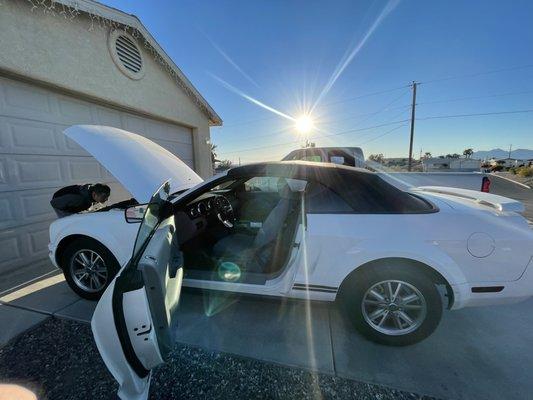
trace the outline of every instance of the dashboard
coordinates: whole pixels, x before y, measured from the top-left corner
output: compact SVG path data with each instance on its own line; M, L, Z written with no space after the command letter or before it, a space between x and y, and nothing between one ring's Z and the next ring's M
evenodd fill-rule
M207 199L198 201L187 207L186 211L188 215L191 219L195 219L201 216L206 216L214 210L216 206L215 201L216 203L216 197L212 197Z
M192 203L186 206L185 211L191 219L196 219L202 217L207 217L215 211L220 209L230 202L224 196L220 195L215 195L211 194L206 197L203 196L196 200Z

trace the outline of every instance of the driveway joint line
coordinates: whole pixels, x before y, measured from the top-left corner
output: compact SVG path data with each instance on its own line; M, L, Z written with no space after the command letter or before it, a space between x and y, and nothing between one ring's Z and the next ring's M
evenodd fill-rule
M328 323L330 340L330 344L332 361L333 366L334 376L337 376L337 369L335 359L335 355L333 339L332 325L331 316L331 307L335 305L330 305L328 308Z

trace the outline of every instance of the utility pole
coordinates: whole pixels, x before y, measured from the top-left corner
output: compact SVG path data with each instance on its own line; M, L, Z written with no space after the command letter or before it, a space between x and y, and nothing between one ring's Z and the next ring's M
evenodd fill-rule
M510 144L509 148L508 159L511 159L511 154L512 144Z
M416 98L417 83L413 80L412 87L413 90L412 95L412 105L411 114L410 137L409 152L408 167L408 171L412 171L412 165L413 157L412 159L413 144L414 132L415 120Z

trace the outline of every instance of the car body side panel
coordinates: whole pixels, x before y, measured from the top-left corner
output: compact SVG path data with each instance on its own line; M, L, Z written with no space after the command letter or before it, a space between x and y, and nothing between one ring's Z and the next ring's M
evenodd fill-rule
M60 242L65 238L72 235L84 235L92 238L98 241L108 248L122 267L128 261L132 253L136 235L139 227L138 223L126 223L123 210L111 210L107 212L98 212L78 214L56 220L50 225L50 242L49 247L51 260L55 262L55 252Z
M297 275L297 283L305 280L307 275L309 280L330 287L338 287L347 275L356 268L374 260L396 257L416 260L432 267L453 285L467 281L460 267L425 234L424 227L437 223L440 219L437 213L415 215L399 214L364 215L352 214L310 214L307 219L308 223L306 246L308 265L302 265Z
M444 211L436 213L422 214L376 214L372 215L352 214L308 214L307 246L307 263L298 273L297 280L304 280L306 273L310 280L325 285L335 287L341 283L343 278L355 268L375 259L398 257L416 260L435 268L451 285L481 281L492 282L513 281L521 277L532 255L531 251L525 251L533 242L532 231L486 214L473 212L468 214ZM469 240L475 232L484 232L488 236L494 238L494 250L486 257L476 257L469 252Z

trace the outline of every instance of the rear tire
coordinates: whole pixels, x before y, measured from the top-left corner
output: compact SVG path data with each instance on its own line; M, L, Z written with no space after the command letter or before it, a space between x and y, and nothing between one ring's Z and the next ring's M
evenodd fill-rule
M374 269L368 269L356 275L342 290L341 301L345 314L359 332L372 341L382 344L396 346L402 346L414 344L431 335L438 325L441 319L443 306L441 296L434 283L420 268L406 265L395 266L378 266Z
M68 244L61 256L61 265L66 280L73 291L81 297L90 300L98 300L121 267L111 252L104 246L100 243L90 238L79 238Z

